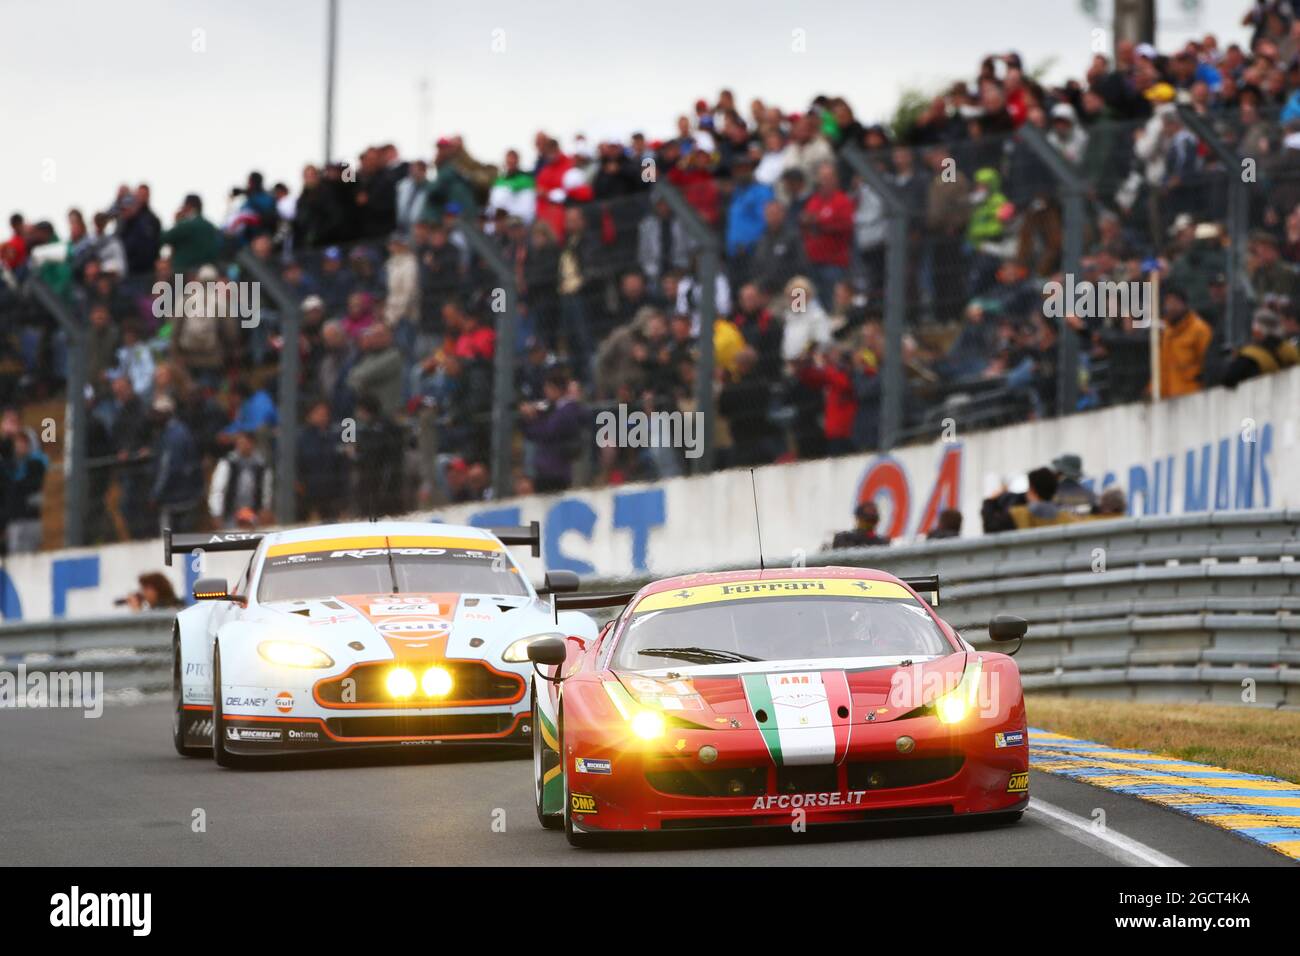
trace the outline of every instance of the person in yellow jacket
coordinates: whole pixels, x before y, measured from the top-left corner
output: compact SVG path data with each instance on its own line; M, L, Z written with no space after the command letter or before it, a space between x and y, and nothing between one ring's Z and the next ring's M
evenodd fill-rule
M1162 291L1161 327L1159 344L1160 398L1175 397L1195 393L1204 388L1201 378L1207 353L1213 334L1209 324L1188 307L1186 295L1178 286L1167 285Z
M730 319L716 318L714 324L714 352L715 370L722 370L729 380L735 376L737 355L746 345L743 335L737 326Z

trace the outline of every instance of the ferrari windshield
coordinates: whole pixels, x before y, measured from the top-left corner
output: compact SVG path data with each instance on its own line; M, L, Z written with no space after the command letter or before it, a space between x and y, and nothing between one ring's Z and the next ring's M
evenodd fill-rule
M293 550L292 546L276 546L264 561L258 588L258 600L263 603L351 594L432 592L519 596L528 595L527 585L506 552L459 548L397 547L336 548L318 551L319 541L301 545L312 550Z
M661 595L650 595L637 606L618 645L611 665L618 670L643 670L685 665L814 659L897 657L921 658L948 654L954 650L926 608L903 588L886 582L885 596L783 592L748 595L703 594L695 601L697 589L679 592L679 598L655 601ZM847 590L834 581L830 591Z

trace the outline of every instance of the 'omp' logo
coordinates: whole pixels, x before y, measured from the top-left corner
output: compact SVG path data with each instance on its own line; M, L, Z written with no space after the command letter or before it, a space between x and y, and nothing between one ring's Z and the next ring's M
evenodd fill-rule
M1029 779L1028 772L1011 773L1007 787L1007 792L1012 793L1016 793L1027 792Z
M579 793L570 793L570 804L571 812L583 814L593 814L597 813L595 798L593 796Z

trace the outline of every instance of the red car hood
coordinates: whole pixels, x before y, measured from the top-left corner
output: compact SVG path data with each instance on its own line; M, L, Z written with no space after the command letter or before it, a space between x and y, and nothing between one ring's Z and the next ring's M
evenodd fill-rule
M615 674L631 695L644 705L662 710L669 715L700 726L757 727L756 711L780 708L784 714L806 726L831 726L868 720L872 722L894 720L956 687L962 676L968 655L961 652L913 663L878 659L842 659L673 667Z

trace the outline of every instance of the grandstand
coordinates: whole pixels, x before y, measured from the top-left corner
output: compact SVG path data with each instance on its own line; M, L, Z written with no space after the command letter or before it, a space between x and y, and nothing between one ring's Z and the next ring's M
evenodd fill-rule
M968 431L1200 390L1292 365L1300 326L1300 50L1287 14L1257 15L1249 44L1221 46L1213 35L1170 51L1123 43L1071 82L1052 88L1035 81L1015 52L988 56L967 76L891 127L863 124L842 96L778 104L722 91L687 108L675 128L598 141L539 133L530 148L489 163L451 132L437 140L433 157L401 157L392 145L376 145L354 160L307 168L293 187L248 174L224 211L190 198L165 227L145 185L123 187L106 208L69 212L66 224L15 216L0 252L0 401L19 410L4 419L5 512L9 551L155 537L161 522L191 528L395 513L472 501L874 450L941 434L949 421ZM707 453L598 445L593 416L617 405L655 412L707 412ZM1052 283L1147 283L1159 278L1165 327L1154 341L1139 315L1044 309ZM68 383L85 380L87 401L79 488L65 496L62 442L41 440L46 422L62 423ZM297 473L291 490L278 487L286 459ZM171 294L179 274L201 294ZM298 400L286 415L286 382Z

